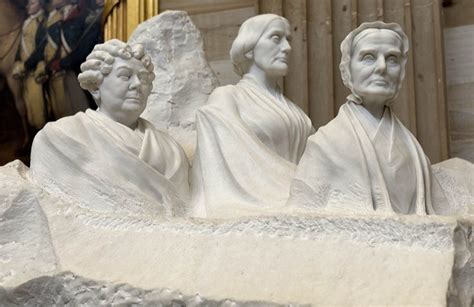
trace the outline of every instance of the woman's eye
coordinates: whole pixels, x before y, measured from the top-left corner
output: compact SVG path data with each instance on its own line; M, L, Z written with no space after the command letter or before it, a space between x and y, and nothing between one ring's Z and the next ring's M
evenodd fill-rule
M387 63L394 64L398 64L399 62L399 61L398 57L391 55L393 56L389 56L386 61Z
M281 39L280 36L276 35L273 35L271 38L272 41L276 43L280 42Z
M371 54L366 54L362 57L362 61L369 62L371 62L375 60L375 57Z
M121 75L119 76L121 80L128 81L130 78L130 76L126 75Z

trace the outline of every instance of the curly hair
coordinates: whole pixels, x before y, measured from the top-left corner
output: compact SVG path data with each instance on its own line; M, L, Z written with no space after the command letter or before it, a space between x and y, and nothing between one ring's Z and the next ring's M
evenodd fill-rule
M350 64L353 50L357 42L368 33L364 33L371 29L376 30L380 30L384 29L393 31L395 35L399 38L402 44L402 49L401 70L400 81L397 90L398 93L405 75L405 65L407 61L407 55L409 48L409 42L408 38L400 26L395 23L386 23L379 21L374 22L369 22L363 23L357 28L348 34L342 42L340 46L341 52L342 53L340 65L339 66L342 80L345 86L351 90L352 94L352 99L360 100L356 93L354 93L353 88L351 74Z
M270 23L275 20L282 20L290 27L288 20L281 16L273 14L261 14L248 19L241 25L237 36L233 42L230 52L230 57L234 67L234 70L240 77L247 73L252 61L246 58L245 54L250 51L253 50L260 38L267 29Z
M131 59L132 57L140 61L149 73L146 82L151 85L155 77L154 71L154 67L149 56L145 54L144 47L140 44L138 44L131 46L117 39L113 39L101 44L96 45L84 63L80 67L82 72L77 76L81 87L86 90L91 91L97 91L102 83L104 77L108 75L112 70L115 57L119 57L123 59ZM100 97L95 98L98 104L100 101Z

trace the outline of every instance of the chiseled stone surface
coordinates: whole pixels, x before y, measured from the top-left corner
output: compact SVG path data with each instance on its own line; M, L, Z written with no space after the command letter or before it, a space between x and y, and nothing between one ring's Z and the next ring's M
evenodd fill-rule
M458 226L455 232L454 238L455 250L455 258L452 275L453 274L449 287L449 290L447 298L448 306L452 307L456 307L460 306L465 307L470 307L474 306L474 228L473 219L469 220L465 220L461 218L458 222Z
M217 85L217 80L206 59L203 49L203 41L200 33L185 11L166 11L140 24L134 31L129 39L128 43L132 44L139 43L144 45L146 51L151 57L155 67L154 72L156 77L153 83L153 90L149 98L147 108L142 116L151 121L155 126L167 128L171 134L183 147L189 158L193 156L196 143L196 136L194 124L195 118L195 110L205 104L209 95Z
M16 279L3 278L0 291L5 303L29 302L33 305L45 302L71 300L71 304L86 302L94 305L133 302L148 305L167 300L173 295L161 297L160 294L175 293L184 303L198 300L197 305L230 304L229 299L237 305L269 302L281 304L291 303L321 305L396 305L441 306L469 306L473 303L472 236L473 218L466 216L462 218L431 216L322 216L285 216L251 217L232 220L203 219L187 220L105 214L81 208L71 203L66 203L40 190L28 181L28 170L19 161L0 168L2 201L2 208L15 208L22 205L15 215L3 215L0 223L2 248L14 242L27 242L21 245L11 245L9 253L14 262L2 263L2 273L23 266L23 275L18 274ZM27 201L19 201L13 188L19 185L32 197ZM35 208L35 215L17 213L28 212L27 208ZM4 236L5 225L10 225L10 236ZM36 231L24 232L25 228L35 226ZM183 295L177 293L163 288L180 290Z
M98 280L112 280L116 282L126 282L141 288L156 288L167 287L187 293L199 293L205 297L220 299L226 297L241 301L257 300L281 303L290 302L320 305L345 305L356 302L360 305L416 305L445 306L454 258L453 233L457 226L455 219L438 217L366 217L358 216L336 217L311 216L303 217L256 217L234 221L202 220L187 221L172 220L164 221L108 216L68 209L53 211L47 208L54 243L63 269Z
M16 284L24 282L35 277L56 272L58 263L51 240L47 219L40 205L41 191L30 184L27 178L28 168L18 160L0 168L0 286Z
M454 215L462 215L467 214L474 215L474 164L468 161L458 158L452 158L432 166L432 171L434 178L440 185L446 205L437 209L437 214Z
M0 305L5 307L14 306L75 306L79 305L84 306L165 306L182 307L186 306L190 307L199 306L217 307L262 306L268 307L277 306L290 306L258 301L241 302L228 299L220 300L210 300L202 297L198 294L192 295L184 295L178 291L174 291L166 288L162 289L145 290L133 287L127 284L115 284L96 281L78 276L70 272L64 272L54 276L45 276L36 278L29 281L12 289L2 289L0 286ZM299 305L289 305L292 306L301 306Z

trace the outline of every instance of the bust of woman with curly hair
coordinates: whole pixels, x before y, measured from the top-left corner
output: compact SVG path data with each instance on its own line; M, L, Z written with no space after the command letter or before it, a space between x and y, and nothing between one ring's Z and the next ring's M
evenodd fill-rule
M166 132L157 130L151 123L140 117L145 108L154 77L153 64L141 45L130 46L119 40L112 40L96 46L81 67L82 72L78 77L81 87L91 93L98 106L97 112L90 109L48 124L37 135L33 144L31 160L31 169L34 180L46 189L89 209L109 213L160 215L172 216L180 215L189 196L188 173L188 164L183 150Z

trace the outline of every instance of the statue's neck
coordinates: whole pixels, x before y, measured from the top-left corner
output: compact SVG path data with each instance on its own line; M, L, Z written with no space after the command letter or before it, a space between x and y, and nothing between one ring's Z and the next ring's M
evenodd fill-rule
M362 104L371 114L373 117L379 121L380 121L383 115L385 108L385 103L380 101L368 101L364 100Z
M279 93L278 81L278 77L275 77L269 76L261 69L255 65L252 65L246 75L247 76L251 77L258 85L264 89L265 89L273 96L277 96Z
M131 130L135 130L137 128L138 124L138 118L135 118L128 116L120 114L112 114L108 112L104 109L101 109L100 106L97 110L98 113L99 111L102 115L103 114L112 120L121 124L131 129Z

